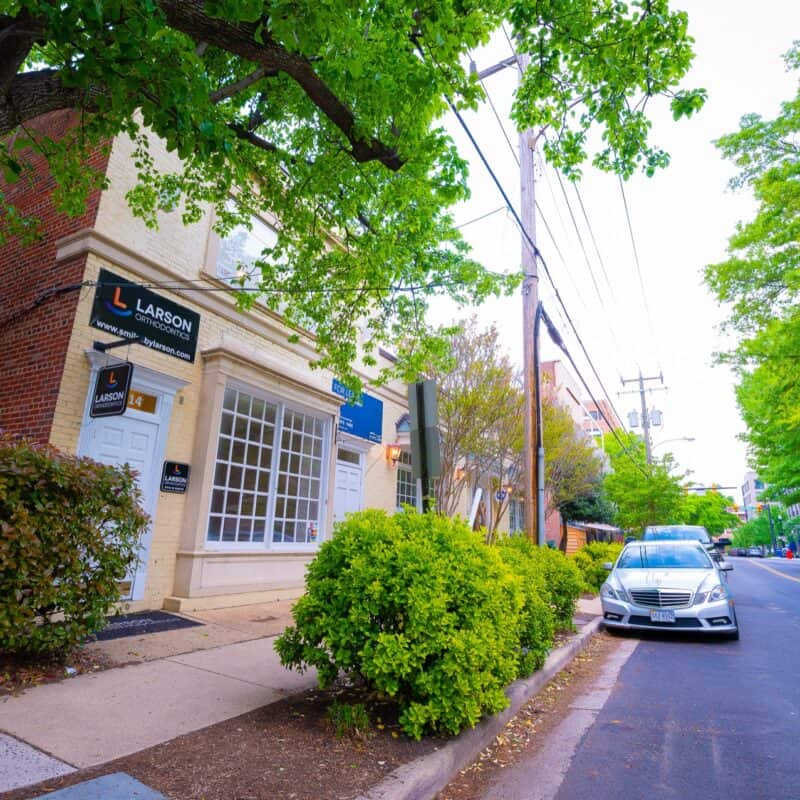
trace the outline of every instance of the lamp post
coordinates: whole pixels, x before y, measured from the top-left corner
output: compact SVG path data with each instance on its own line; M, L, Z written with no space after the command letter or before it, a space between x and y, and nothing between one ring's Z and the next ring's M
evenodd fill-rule
M651 450L653 450L657 447L667 443L680 441L693 442L695 441L695 437L677 437L675 438L667 439L652 445Z

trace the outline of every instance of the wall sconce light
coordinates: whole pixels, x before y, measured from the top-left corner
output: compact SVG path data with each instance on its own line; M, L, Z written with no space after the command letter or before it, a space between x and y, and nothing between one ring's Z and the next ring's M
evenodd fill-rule
M467 472L465 468L461 467L457 467L454 472L454 478L456 483L461 482L466 476Z
M397 443L386 445L386 459L393 467L396 466L400 458L402 450L401 444Z

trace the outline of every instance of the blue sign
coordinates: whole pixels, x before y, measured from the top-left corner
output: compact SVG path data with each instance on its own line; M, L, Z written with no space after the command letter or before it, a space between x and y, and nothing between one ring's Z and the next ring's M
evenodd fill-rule
M339 430L346 433L380 444L382 439L383 402L376 398L363 392L360 398L353 403L346 402L340 407ZM352 392L334 378L332 382L332 391L347 400L354 396Z

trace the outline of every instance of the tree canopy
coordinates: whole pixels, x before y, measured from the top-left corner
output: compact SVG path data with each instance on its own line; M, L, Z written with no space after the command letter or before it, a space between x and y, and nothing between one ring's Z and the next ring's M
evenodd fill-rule
M706 267L705 280L721 303L730 304L727 325L737 336L737 345L720 358L732 364L737 374L737 401L747 428L744 437L749 446L751 459L761 478L769 485L768 494L788 504L800 500L800 318L800 100L800 89L793 99L782 104L780 114L770 121L752 113L742 118L739 131L723 137L716 144L724 156L732 160L740 170L731 183L732 188L751 188L757 202L757 213L751 221L739 224L729 243L729 259ZM787 67L800 69L800 42L786 54Z
M685 498L681 508L679 521L685 524L703 526L712 535L717 536L726 530L738 527L740 523L738 516L726 510L734 504L733 498L723 495L716 491L711 491L703 494L690 494Z
M620 431L619 435L624 447L615 439L607 438L606 449L611 465L611 471L604 477L604 488L606 495L616 508L615 523L625 529L641 529L650 524L667 524L680 521L682 503L684 498L681 482L682 477L673 473L675 463L671 454L667 454L651 464L647 463L644 439L634 434Z
M667 0L561 0L532 4L518 0L373 3L324 0L288 4L270 0L74 0L0 0L0 135L8 145L0 151L6 183L25 179L31 151L45 154L55 175L59 208L77 214L91 189L106 179L84 168L87 153L122 132L135 140L138 184L128 197L133 213L155 226L160 213L174 211L191 223L213 206L222 233L260 211L280 220L278 241L258 264L264 301L293 324L315 331L320 363L353 380L359 339L365 340L368 361L379 341L397 348L400 368L412 377L441 352L442 340L425 327L425 301L440 292L469 303L512 288L516 279L491 274L471 259L447 209L468 195L466 163L440 125L448 107L474 108L482 97L479 82L465 67L468 56L505 20L520 51L531 54L512 112L519 128L550 129L546 153L553 164L574 175L586 159L627 176L639 168L651 173L669 158L649 137L648 100L666 96L676 118L689 115L703 104L704 91L678 88L693 56L685 12L670 10ZM49 141L30 124L39 114L73 108L80 123L63 141ZM34 235L34 222L12 205L7 191L0 199L0 232L14 236ZM152 157L150 132L180 157L181 168L161 174ZM590 154L589 139L601 145Z
M445 514L455 514L465 490L471 485L487 488L492 509L487 521L491 538L508 509L510 501L523 499L524 407L522 381L501 347L497 328L480 329L474 317L463 322L450 341L451 358L447 367L433 372L438 387L438 406L441 434L442 476L437 482L436 508ZM544 387L542 400L546 495L549 513L570 500L589 492L600 480L602 462L592 442L576 424L568 410L559 405L552 387ZM511 491L496 494L506 487Z

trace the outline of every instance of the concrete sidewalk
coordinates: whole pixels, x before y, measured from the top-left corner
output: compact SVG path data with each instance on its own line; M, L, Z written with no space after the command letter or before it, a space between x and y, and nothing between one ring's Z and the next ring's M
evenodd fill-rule
M19 697L9 697L0 702L0 793L82 768L101 764L247 712L317 685L313 669L302 675L282 667L273 648L274 637L291 621L289 602L283 606L262 606L192 614L193 618L205 617L206 626L117 640L91 645L117 657L135 656L139 663L32 688ZM596 628L599 600L580 600L576 617L579 627ZM214 643L237 637L245 640L221 644Z

